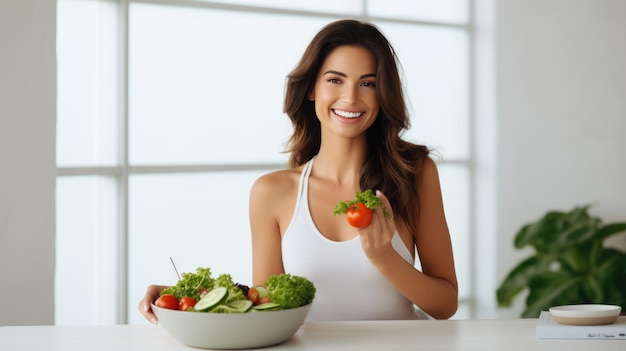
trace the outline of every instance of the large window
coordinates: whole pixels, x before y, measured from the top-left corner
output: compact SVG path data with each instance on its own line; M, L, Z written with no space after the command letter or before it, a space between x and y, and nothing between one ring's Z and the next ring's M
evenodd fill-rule
M288 118L281 112L285 78L314 34L329 21L347 17L365 19L378 25L394 44L403 68L413 126L405 138L437 148L446 210L453 241L460 288L460 308L456 318L471 317L471 290L470 213L472 173L470 98L471 21L468 0L410 1L368 0L284 1L276 0L202 1L58 0L58 88L56 324L146 323L135 308L150 283L173 284L177 278L170 257L180 271L194 271L197 266L210 266L216 274L229 272L236 281L251 282L251 250L247 209L250 185L261 174L285 167L288 156L281 151L291 132Z

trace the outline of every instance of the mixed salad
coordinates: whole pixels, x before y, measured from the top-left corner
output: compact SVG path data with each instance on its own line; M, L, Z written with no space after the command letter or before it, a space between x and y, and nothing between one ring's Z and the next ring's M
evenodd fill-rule
M262 311L286 309L308 305L313 301L316 289L313 283L305 278L285 273L272 276L262 285L252 287L234 282L230 274L222 274L214 279L211 274L211 269L207 267L198 267L195 273L183 273L181 278L176 285L169 287L162 291L159 297L155 302L156 307L194 312L229 313L243 313L255 311Z

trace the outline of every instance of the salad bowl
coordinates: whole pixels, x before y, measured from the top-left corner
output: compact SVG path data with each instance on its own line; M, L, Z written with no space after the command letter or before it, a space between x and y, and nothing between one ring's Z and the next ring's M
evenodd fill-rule
M221 313L189 312L162 308L152 305L152 309L157 317L162 328L175 339L185 345L200 348L227 349L235 349L258 348L278 344L286 341L298 330L303 323L310 309L311 304L295 308L269 311L259 311L244 313Z

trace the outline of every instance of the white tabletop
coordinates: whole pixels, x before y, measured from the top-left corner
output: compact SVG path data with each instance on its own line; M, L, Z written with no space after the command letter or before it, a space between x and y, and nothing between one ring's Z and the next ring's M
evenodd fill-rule
M626 350L626 340L540 340L536 338L536 319L511 320L383 321L357 322L329 322L305 323L291 339L284 343L262 350L449 350L512 351L516 350L583 351ZM117 325L115 326L50 326L0 327L0 350L5 351L37 350L50 351L148 350L153 351L200 350L182 345L172 338L159 325Z

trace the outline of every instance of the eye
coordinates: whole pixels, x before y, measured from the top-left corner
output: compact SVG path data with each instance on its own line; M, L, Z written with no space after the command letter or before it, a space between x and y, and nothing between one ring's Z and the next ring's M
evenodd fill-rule
M341 83L341 80L338 78L332 77L334 78L329 78L327 81L327 82L335 84L337 84Z
M361 83L361 86L366 87L370 87L375 88L376 86L376 82L374 81L365 81Z

